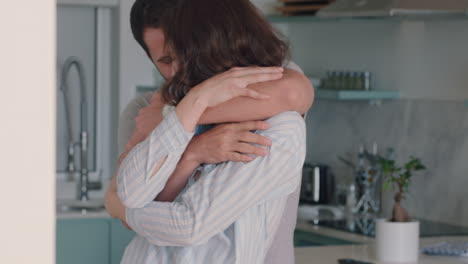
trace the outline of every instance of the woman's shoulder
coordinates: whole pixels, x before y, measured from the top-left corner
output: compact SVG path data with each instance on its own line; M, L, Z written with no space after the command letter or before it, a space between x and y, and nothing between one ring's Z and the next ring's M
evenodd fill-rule
M270 139L277 144L282 145L291 150L301 153L305 153L306 137L306 126L304 118L297 112L293 111L286 111L265 120L267 122L270 124L270 128L258 132L262 135Z
M305 124L304 118L301 115L301 114L295 111L286 111L281 113L267 119L265 121L269 123L271 127L276 126L281 126L281 125L290 123L291 124Z
M293 111L286 111L264 120L270 124L270 128L264 131L268 134L276 134L285 136L290 137L301 137L305 136L305 131L306 127L304 118L297 112Z

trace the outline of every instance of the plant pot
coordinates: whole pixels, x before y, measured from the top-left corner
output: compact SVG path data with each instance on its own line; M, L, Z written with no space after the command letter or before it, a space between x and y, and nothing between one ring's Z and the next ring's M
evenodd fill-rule
M400 263L415 263L418 261L419 251L419 221L403 222L391 222L385 219L376 220L376 254L379 262Z

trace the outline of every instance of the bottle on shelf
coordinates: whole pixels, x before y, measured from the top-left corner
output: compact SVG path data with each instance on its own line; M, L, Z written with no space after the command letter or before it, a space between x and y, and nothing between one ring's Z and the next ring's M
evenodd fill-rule
M339 90L362 91L367 91L371 90L371 73L368 71L361 72L343 71L337 71L333 70L333 71L328 70L325 77L321 81L321 88L328 90Z
M364 90L367 91L371 90L371 73L368 71L366 71L362 74L364 74Z

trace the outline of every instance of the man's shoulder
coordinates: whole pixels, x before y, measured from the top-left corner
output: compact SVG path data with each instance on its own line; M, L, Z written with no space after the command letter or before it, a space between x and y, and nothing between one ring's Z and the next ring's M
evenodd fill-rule
M126 106L121 114L121 119L129 119L133 121L136 116L140 110L141 109L149 105L150 103L151 97L153 93L152 92L148 92L148 93L142 95L138 95L130 100Z
M129 103L128 102L127 107L134 108L140 108L148 106L150 103L153 92L146 92L148 93L138 95L131 99Z

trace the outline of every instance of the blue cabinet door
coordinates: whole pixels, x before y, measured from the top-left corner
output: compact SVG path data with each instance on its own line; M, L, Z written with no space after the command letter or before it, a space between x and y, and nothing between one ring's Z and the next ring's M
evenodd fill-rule
M119 220L115 219L110 220L111 232L110 242L111 248L111 264L119 264L122 257L125 249L135 234L133 231L127 230Z
M57 219L56 246L56 263L59 264L105 264L109 263L110 247L109 241L110 231L110 227L108 219Z

